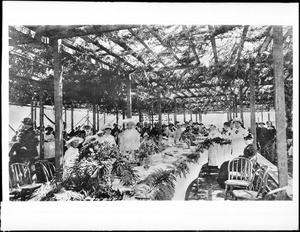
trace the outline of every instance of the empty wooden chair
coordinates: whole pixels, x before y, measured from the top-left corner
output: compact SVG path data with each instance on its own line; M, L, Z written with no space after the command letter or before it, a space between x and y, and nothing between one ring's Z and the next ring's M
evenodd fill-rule
M233 190L232 192L233 196L236 200L261 200L265 195L267 191L266 189L269 173L268 175L270 168L267 166L260 166L255 172L253 176L253 178L252 185L250 190L246 189Z
M228 164L228 178L225 182L225 200L227 200L227 197L228 191L232 194L233 189L235 188L250 189L251 187L253 173L252 175L253 168L252 170L253 165L251 161L251 160L248 159L243 157L238 157L231 160Z
M10 195L11 199L13 198L17 198L21 197L21 200L25 200L26 196L31 193L36 189L41 186L41 184L33 182L29 166L25 164L21 163L15 163L10 165Z
M42 173L42 177L39 178L44 180L41 182L46 182L50 181L54 178L55 172L55 167L52 163L47 160L39 160L35 162L36 169L39 168Z

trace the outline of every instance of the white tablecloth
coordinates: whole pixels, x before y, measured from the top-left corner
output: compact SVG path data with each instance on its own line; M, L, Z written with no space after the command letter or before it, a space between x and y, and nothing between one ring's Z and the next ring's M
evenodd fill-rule
M161 153L156 154L151 156L150 166L147 170L142 166L134 167L141 180L144 179L152 173L160 169L165 170L169 170L175 167L171 164L175 161L181 159L186 159L186 154L190 154L195 151L196 147L191 147L189 150L185 144L182 148L172 147L168 148ZM184 176L177 176L175 183L174 181L175 187L175 191L172 200L184 200L186 191L191 182L197 178L203 164L207 163L208 159L208 153L206 149L204 152L200 154L200 157L197 163L188 163L189 172ZM112 188L122 190L120 189L128 190L128 188L123 186L117 181ZM167 152L172 155L173 156L166 155Z
M186 177L182 176L180 178L179 175L176 179L175 184L175 192L173 197L172 200L185 200L185 197L186 191L189 185L197 178L200 171L203 165L204 164L208 162L208 151L206 150L205 149L203 153L200 153L200 158L199 158L197 163L188 163L189 173L186 174ZM196 147L191 147L191 151L190 149L189 151L191 154L195 148Z

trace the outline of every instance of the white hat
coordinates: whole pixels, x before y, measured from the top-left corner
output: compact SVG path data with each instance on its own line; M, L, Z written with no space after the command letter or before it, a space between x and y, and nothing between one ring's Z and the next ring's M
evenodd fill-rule
M96 132L96 135L104 133L104 131L102 130L100 130Z
M128 118L124 120L123 119L123 123L127 124L136 125L136 123L132 118Z
M237 117L232 120L233 122L237 122L242 123L242 120L239 118Z
M85 140L83 138L79 137L73 137L67 141L66 142L66 146L69 146L71 142L75 141L79 141L77 142L81 143Z
M107 124L102 127L102 130L111 129L112 131L113 127L110 123Z
M91 135L86 137L84 142L83 145L87 144L92 141L95 140L97 140L99 137L97 134L95 135Z

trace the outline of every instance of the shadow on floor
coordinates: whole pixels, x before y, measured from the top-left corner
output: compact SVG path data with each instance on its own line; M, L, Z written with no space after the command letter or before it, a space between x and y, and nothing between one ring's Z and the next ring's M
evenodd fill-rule
M217 179L219 171L218 167L214 166L210 166L209 167L207 163L202 166L202 167L198 178L193 181L189 186L186 192L186 195L185 200L196 200L217 201L224 201L224 195L225 189L221 187L217 181ZM230 196L226 199L231 200Z

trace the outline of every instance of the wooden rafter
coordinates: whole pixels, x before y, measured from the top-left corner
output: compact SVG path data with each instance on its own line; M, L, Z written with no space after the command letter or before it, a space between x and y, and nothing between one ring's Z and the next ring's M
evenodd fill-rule
M85 50L80 48L76 47L70 43L64 40L63 39L62 44L65 46L72 49L73 50L74 50L81 53L85 53ZM113 69L117 68L115 67L111 64L108 63L104 61L99 57L95 55L91 54L88 55L95 60L108 66L112 68Z
M78 26L71 27L67 26L44 26L44 28L40 29L39 33L50 38L56 38L54 39L63 38L69 38L83 36L90 35L95 34L93 35L98 35L104 33L121 30L127 29L134 28L138 27L138 25L81 25L83 26L78 25ZM42 26L26 26L29 28L34 31L38 29Z
M241 40L239 44L237 55L237 60L239 63L240 58L243 48L246 37L249 27L249 25L245 25L247 26L244 26L242 34Z
M157 40L165 47L167 48L170 53L171 53L178 63L181 63L180 60L175 53L172 48L165 43L163 41L159 35L157 34L153 28L148 28L152 35L154 35Z
M131 64L116 54L112 52L108 49L103 46L96 40L95 41L96 37L93 39L92 39L87 36L81 36L82 39L89 43L91 43L96 46L103 50L104 51L108 54L114 57L122 62L131 68L134 69L135 67Z
M176 61L182 65L183 65L181 61L177 56L172 48L165 43L158 34L158 32L157 34L153 28L149 28L149 30L161 44L162 45L168 49L168 50L173 56L176 60ZM186 73L185 71L181 76L182 79L188 71L192 76L190 69L186 69ZM192 92L191 94L193 94Z
M131 34L136 37L139 42L150 52L151 52L154 57L162 64L165 66L167 66L153 51L135 32L131 29L128 29Z
M191 47L195 57L198 65L200 65L200 60L196 50L196 45L194 43L191 39L191 35L190 31L188 31L188 35L189 45Z
M117 44L121 47L126 51L130 53L131 55L132 56L142 63L145 64L146 64L146 63L143 58L142 56L135 52L124 42L123 42L120 40L112 36L107 36L106 34L106 37L110 39L110 40L116 44Z
M211 36L210 38L212 46L214 57L215 63L217 64L218 62L218 58L216 44L215 38L213 30L214 30L212 26L210 25L209 24L209 28L211 32Z

